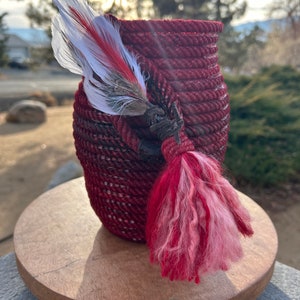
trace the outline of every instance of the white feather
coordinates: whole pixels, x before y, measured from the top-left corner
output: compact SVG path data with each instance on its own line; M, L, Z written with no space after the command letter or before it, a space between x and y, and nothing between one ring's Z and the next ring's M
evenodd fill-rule
M87 24L95 28L100 37L109 43L112 48L117 50L120 55L133 72L136 78L143 96L146 100L146 88L144 79L139 66L134 56L130 54L123 44L118 29L102 15L97 17L95 12L85 1L79 0L78 1L72 0L64 1L52 0L59 10L59 14L53 19L52 28L53 39L52 40L52 45L55 57L60 64L74 73L85 76L84 85L85 91L89 100L94 107L106 113L114 115L120 114L133 102L137 100L126 95L118 95L113 99L117 101L115 106L108 102L107 96L103 87L114 85L112 71L114 68L111 61L102 50L94 39L78 21L71 12L70 7L74 8L78 12L83 16ZM142 113L139 111L131 111L124 114L135 115ZM96 79L97 76L101 78L100 81Z
M59 16L58 14L53 20L52 25L52 39L51 44L53 49L54 55L54 56L58 62L61 66L67 69L71 72L76 74L83 75L83 71L81 65L82 65L80 61L78 55L77 57L75 53L73 48L73 50L71 50L70 45L68 45L66 40L64 38L64 34L62 33L59 34L60 30L63 26L63 25Z

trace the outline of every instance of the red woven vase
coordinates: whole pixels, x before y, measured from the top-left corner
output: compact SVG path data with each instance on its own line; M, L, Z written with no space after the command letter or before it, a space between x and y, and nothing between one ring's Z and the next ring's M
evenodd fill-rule
M229 99L226 87L218 65L217 46L218 35L222 30L222 24L218 22L206 21L164 20L144 21L119 21L122 40L129 51L135 54L147 81L148 99L153 103L160 106L166 111L170 111L174 102L184 119L184 133L193 144L196 150L213 157L222 162L225 154L229 125ZM107 115L93 108L89 103L81 83L75 97L74 110L74 121L73 125L76 151L83 168L86 186L92 207L105 227L112 233L129 240L141 242L145 242L145 229L147 209L147 200L153 184L159 173L165 165L165 161L162 155L158 153L144 153L142 143L159 146L161 142L150 131L144 120L140 117L123 117Z

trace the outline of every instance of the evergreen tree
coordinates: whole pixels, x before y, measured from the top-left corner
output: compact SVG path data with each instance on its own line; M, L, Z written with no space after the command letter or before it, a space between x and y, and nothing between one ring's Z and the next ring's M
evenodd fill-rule
M0 15L0 66L3 66L7 64L8 58L6 52L6 43L8 39L7 32L7 28L4 22L4 19L7 14L6 12L1 14Z
M43 28L50 39L51 39L51 19L55 12L55 8L51 0L43 1L45 0L40 0L38 5L34 5L31 1L27 6L26 15L30 21L30 27L35 28ZM54 60L53 52L51 46L41 49L37 53L33 52L32 54L36 62L50 62Z
M30 24L32 28L36 27L43 28L51 40L51 22L52 18L56 12L56 8L51 0L39 0L38 5L31 2L29 3L26 11L26 15L30 21ZM127 6L122 6L121 2L119 3L115 0L109 6L105 5L107 2L99 0L94 0L92 1L88 1L89 4L94 7L95 10L99 10L116 15L116 16L125 18L127 14L135 15L132 13L136 12L136 17L141 17L140 13L143 9L144 4L142 0L127 0ZM47 48L49 49L44 49L43 52L39 51L37 59L38 61L42 56L44 61L49 62L54 61L53 52L51 47Z
M233 19L241 17L245 13L247 6L246 1L239 2L238 0L152 0L153 6L149 5L150 0L128 0L126 7L122 6L122 2L114 1L108 7L105 1L94 0L89 2L97 10L104 10L117 16L122 18L135 17L153 17L152 13L154 8L155 17L165 18L165 17L193 19L216 20L222 21L225 25L225 29L220 42L220 60L223 67L227 66L236 71L238 71L245 62L245 52L242 56L238 53L241 49L247 53L247 46L244 41L240 41L241 36L234 32L230 24ZM27 15L30 20L32 26L44 27L50 36L50 28L51 18L55 11L55 8L50 0L40 0L40 4L37 6L31 3L28 7L27 11ZM48 55L48 61L53 56ZM235 65L233 69L232 65L233 61ZM51 48L48 53L52 53ZM230 43L226 42L228 38ZM148 6L148 10L144 8ZM239 55L240 59L236 59Z
M38 5L35 5L31 2L29 3L26 11L26 15L30 21L30 25L33 29L35 27L44 28L50 38L51 34L50 26L51 22L51 19L54 14L55 10L55 8L51 1L46 1L40 0Z
M239 32L235 30L230 26L226 26L223 34L220 39L219 44L219 62L222 67L227 68L232 72L236 74L239 74L246 64L246 71L252 73L253 69L258 68L256 62L259 62L258 58L250 57L256 61L249 63L249 58L254 51L257 55L258 51L264 47L265 43L261 37L265 33L256 25L251 31L247 33L243 32Z
M247 5L246 1L241 2L241 3L237 0L152 0L157 13L160 17L164 17L183 18L192 19L215 20L221 21L227 26L234 18L238 18L242 16L246 11Z
M220 37L219 46L219 53L220 65L223 67L227 67L232 71L238 73L245 63L250 44L253 43L253 38L258 32L254 31L249 34L244 36L240 33L235 31L233 27L230 25L233 19L240 18L246 12L247 6L246 1L240 2L237 0L153 0L154 6L158 15L161 17L166 17L192 19L213 20L221 21L224 25L224 30Z

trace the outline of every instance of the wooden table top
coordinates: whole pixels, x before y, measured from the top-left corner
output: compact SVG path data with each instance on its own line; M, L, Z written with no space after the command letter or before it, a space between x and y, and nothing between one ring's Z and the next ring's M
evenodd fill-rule
M84 178L79 178L57 187L41 195L26 208L16 224L14 235L15 252L19 271L25 283L33 293L40 299L68 299L149 300L157 300L164 299L181 300L208 299L212 300L233 299L255 299L264 289L271 278L278 246L277 235L273 225L266 213L255 202L239 192L241 202L247 207L253 220L252 224L255 232L252 238L242 239L244 257L237 263L233 264L230 270L226 272L220 271L212 275L203 276L200 284L185 282L171 282L167 279L161 278L159 267L149 263L148 250L145 245L125 241L111 234L103 227L90 206L84 184Z

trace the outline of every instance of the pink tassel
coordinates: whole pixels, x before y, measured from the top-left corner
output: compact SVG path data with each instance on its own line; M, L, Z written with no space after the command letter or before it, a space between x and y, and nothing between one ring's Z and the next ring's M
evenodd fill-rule
M146 230L147 243L150 249L150 258L151 262L160 264L162 276L168 277L172 280L193 280L199 284L201 274L222 270L227 270L232 262L239 260L243 254L239 238L241 233L246 236L252 235L253 231L250 224L250 217L246 209L241 205L234 189L230 184L221 174L220 166L214 159L195 151L189 151L181 154L172 159L155 183L148 204L148 216Z

